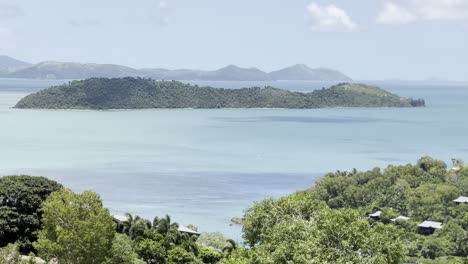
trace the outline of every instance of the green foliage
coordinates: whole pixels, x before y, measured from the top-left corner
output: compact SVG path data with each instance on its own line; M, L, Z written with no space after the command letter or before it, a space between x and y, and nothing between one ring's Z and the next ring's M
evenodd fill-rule
M0 247L3 247L10 243L18 242L20 247L21 252L26 253L32 251L32 242L37 241L37 234L41 226L42 204L52 192L59 190L63 187L56 182L42 177L34 177L23 175L19 176L8 176L0 177Z
M408 259L408 263L428 264L466 264L468 263L468 259L465 257L455 257L449 256L451 257L442 257L432 260L433 259L417 258L412 258Z
M137 245L137 252L140 258L144 260L147 264L152 264L165 263L167 254L165 249L161 243L153 240L149 239L146 238L139 241Z
M255 251L247 249L241 248L232 253L229 257L223 259L220 263L225 264L255 264L260 263L256 261L257 255Z
M452 201L458 197L462 192L455 186L441 183L439 184L424 184L409 191L408 206L408 210L411 216L418 219L431 219L440 221L444 221L450 214L451 209L455 206Z
M468 254L468 205L457 205L452 201L460 195L467 195L462 183L468 176L464 169L457 171L447 171L446 163L424 156L414 165L390 166L383 171L377 168L363 172L354 170L350 172L340 171L328 174L308 190L285 197L278 200L268 199L259 202L245 211L244 222L244 240L251 248L241 254L236 250L222 262L224 263L243 263L333 263L400 263L408 256L419 258L438 259L453 256L466 258ZM424 236L417 233L417 225L425 220L435 220L443 222L443 227L430 236ZM379 210L383 211L379 219L366 219L366 215ZM408 221L391 221L400 214L411 217Z
M200 237L198 238L196 242L199 246L218 250L222 250L226 245L226 239L222 233L218 232L211 232L213 233L207 232L203 232L205 233L201 233Z
M316 217L307 219L297 215L293 217L283 216L284 220L274 225L267 236L255 247L253 259L259 263L271 264L280 263L295 263L300 264L317 263L399 263L404 259L405 250L400 239L401 233L396 226L378 224L372 227L366 218L361 217L361 212L354 210L334 210L323 208L317 212ZM246 216L247 221L250 216Z
M95 193L86 191L81 194L76 194L67 188L62 190L52 193L43 205L43 228L39 233L39 239L33 244L39 255L45 259L58 258L60 263L86 264L103 263L106 259L112 255L112 247L115 234L115 225L112 218L108 210L103 208L101 198Z
M127 220L123 222L124 226L124 231L135 244L137 253L139 258L150 264L155 263L202 263L198 245L196 243L198 236L180 232L178 223L172 222L171 217L167 215L161 218L155 217L152 222L138 216L133 216L127 213ZM196 230L196 227L189 225L192 230ZM205 254L204 257L208 259L210 257ZM215 256L214 254L211 258L212 260Z
M280 200L267 199L255 204L254 206L246 210L244 218L243 235L246 242L252 247L262 242L271 235L272 228L278 223L291 220L291 218L310 220L316 216L319 210L325 207L325 203L316 200L311 196L304 193L297 193L290 196L279 199Z
M204 247L201 247L199 251L199 255L198 257L204 262L202 263L214 264L218 263L223 257L223 254L218 250L216 250Z
M69 109L132 109L155 108L312 108L341 106L346 107L379 107L383 106L398 107L407 107L425 105L422 100L418 105L409 99L405 99L378 88L361 84L349 84L345 83L309 93L292 92L271 87L259 88L260 87L237 89L219 89L208 87L191 86L180 82L172 81L154 81L149 79L133 78L128 77L111 79L101 78L95 78L79 81L73 81L64 85L43 90L28 96L19 101L15 107L22 108Z
M19 244L8 244L8 245L2 248L0 248L0 264L16 264L20 262Z
M226 239L226 246L223 247L222 252L227 256L231 255L233 251L235 251L238 247L237 243L233 240L232 239L228 239L227 241Z
M103 264L124 264L122 263L131 264L135 264L139 263L138 256L133 249L133 243L131 239L127 236L122 234L116 234L112 243L111 254Z
M192 264L198 263L202 263L192 252L188 252L182 248L180 247L175 247L168 251L168 263L171 264L177 264L194 263Z
M131 239L136 240L137 240L143 237L146 229L152 225L149 221L142 218L138 216L133 217L130 213L126 213L127 220L122 223L123 225L123 231L130 236Z

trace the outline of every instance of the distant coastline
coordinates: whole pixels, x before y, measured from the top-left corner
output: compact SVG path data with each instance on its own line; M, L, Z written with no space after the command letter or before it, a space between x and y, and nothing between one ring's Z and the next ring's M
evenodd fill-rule
M266 72L253 67L247 68L239 67L235 65L231 65L212 71L193 69L176 69L172 70L163 68L149 68L137 69L125 66L112 64L83 63L69 62L47 61L34 64L22 61L6 56L0 56L0 78L15 78L56 80L63 79L82 79L102 77L107 78L138 77L162 80L205 81L264 81L287 80L343 81L351 81L351 78L337 70L322 67L316 68L311 68L303 64L298 64L278 70L270 72Z

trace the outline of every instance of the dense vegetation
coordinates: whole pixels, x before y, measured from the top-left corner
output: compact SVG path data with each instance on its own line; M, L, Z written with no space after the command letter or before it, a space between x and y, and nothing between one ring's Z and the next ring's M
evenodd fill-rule
M37 239L37 233L41 226L41 221L42 212L41 205L47 198L49 194L62 188L60 184L42 177L18 176L6 176L0 178L0 247L6 246L7 244L17 242L19 243L21 252L28 252L32 250L32 242Z
M128 214L120 229L116 227L108 210L104 208L98 195L92 192L76 194L66 189L57 188L40 207L42 214L42 224L34 227L33 232L39 232L38 240L32 242L40 257L47 259L56 259L61 263L103 263L107 264L128 263L188 263L259 264L295 263L299 264L318 263L422 263L426 264L447 263L466 263L468 255L468 205L452 202L459 196L468 194L468 168L460 163L460 170L448 170L445 163L428 157L423 157L414 165L390 166L383 170L377 168L367 171L339 171L327 174L309 189L278 199L264 199L246 210L242 220L243 228L244 246L227 239L220 233L203 233L200 237L179 231L178 226L169 216L150 220ZM0 249L0 263L20 263L15 244ZM443 227L429 236L418 233L417 225L425 220L440 221ZM400 215L409 216L409 220L390 221ZM382 212L379 218L370 218L366 216L377 211ZM0 178L10 180L23 179L27 176ZM41 178L27 177L28 181L45 181ZM7 210L15 205L4 205ZM44 190L50 190L46 183ZM5 224L15 226L16 222ZM2 185L7 190L9 185ZM195 231L196 227L188 226ZM16 229L19 235L22 230Z
M244 218L244 239L252 249L238 255L231 263L250 263L251 259L264 263L402 263L404 259L427 263L466 263L468 254L468 205L452 203L459 195L468 195L468 167L461 170L447 170L445 163L425 156L416 165L390 166L383 171L378 168L363 172L356 171L329 173L308 190L278 200L268 199L258 203L246 211ZM425 220L441 221L444 227L429 236L417 234L417 225ZM382 210L381 218L376 220L366 218L367 214ZM391 219L400 215L409 216L411 220L391 222Z
M16 108L63 109L133 109L156 108L310 108L333 107L400 107L423 106L424 100L406 99L390 93L378 88L361 84L353 84L345 83L307 93L292 92L271 87L259 88L260 87L237 89L222 89L194 86L175 81L157 81L146 79L128 77L111 79L101 78L95 78L79 81L73 81L65 85L49 88L27 96L17 103Z

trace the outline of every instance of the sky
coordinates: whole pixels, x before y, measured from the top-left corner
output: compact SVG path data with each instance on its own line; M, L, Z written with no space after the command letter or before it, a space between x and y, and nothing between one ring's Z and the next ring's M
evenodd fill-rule
M355 79L366 80L398 79L415 80L430 78L459 81L468 81L468 0L337 0L333 1L315 0L88 0L0 0L0 54L35 63L48 60L78 62L113 63L139 68L188 68L212 70L231 64L243 67L254 67L269 71L300 63L315 67L336 68Z

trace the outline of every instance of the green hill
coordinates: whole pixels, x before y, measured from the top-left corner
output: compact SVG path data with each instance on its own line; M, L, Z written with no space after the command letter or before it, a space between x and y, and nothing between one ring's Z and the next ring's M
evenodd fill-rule
M15 108L49 109L138 109L161 108L297 108L348 107L401 107L424 106L424 101L403 98L378 88L361 84L353 84L345 83L307 93L292 92L271 87L259 87L236 89L225 89L194 86L176 81L156 81L148 79L126 77L109 79L105 78L93 78L85 80L73 81L63 85L49 88L27 96L17 103Z

